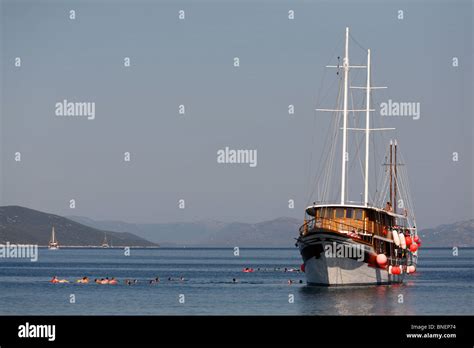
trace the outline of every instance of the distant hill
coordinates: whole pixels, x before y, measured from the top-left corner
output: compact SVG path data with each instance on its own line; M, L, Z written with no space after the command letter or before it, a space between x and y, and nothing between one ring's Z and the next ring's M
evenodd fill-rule
M302 222L300 219L283 217L276 219L253 224L245 223L230 223L225 225L218 231L212 234L208 244L212 245L222 246L263 247L293 247L298 236L298 229Z
M60 245L65 246L97 246L101 245L106 232L108 241L113 246L156 246L156 244L130 233L124 232L122 233L105 231L78 223L69 219L56 215L18 206L4 206L0 208L0 243L11 242L9 243L48 245L51 237L51 230L53 225L55 228L56 236Z
M437 228L424 229L419 232L419 234L422 240L423 246L430 247L451 247L455 246L460 247L474 247L474 219L450 224L445 224L435 227Z
M293 247L298 233L298 229L302 222L298 219L285 217L258 223L242 223L238 222L228 223L210 220L187 223L145 224L135 224L116 221L97 221L90 219L76 216L71 219L92 227L120 232L125 231L131 232L141 237L165 246L209 246L222 247L226 246L261 247ZM470 220L452 224L439 226L435 228L420 230L420 234L424 247L450 247L454 246L467 247L474 247L474 220Z
M207 243L213 234L218 232L225 224L220 222L210 220L185 223L139 224L130 223L119 221L111 221L107 220L101 221L97 221L89 218L76 216L69 216L68 218L79 223L95 228L119 232L129 232L153 242L158 243L163 246L203 245Z
M228 223L211 220L207 220L189 223L143 224L134 224L116 221L97 221L87 218L75 216L71 216L70 219L92 227L116 231L128 231L154 242L158 242L163 246L199 246L220 247L227 246L231 247L235 246L248 247L290 247L294 246L301 220L292 218L280 218L273 220L257 223Z

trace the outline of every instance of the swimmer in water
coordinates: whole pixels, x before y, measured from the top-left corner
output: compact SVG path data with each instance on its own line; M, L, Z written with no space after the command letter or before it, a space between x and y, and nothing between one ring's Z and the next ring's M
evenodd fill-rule
M288 279L288 285L294 284L292 283L294 282L290 279L289 281Z
M65 279L58 279L57 276L53 276L53 277L50 281L50 282L55 284L56 283L69 283L69 281Z
M150 284L155 284L160 282L160 281L159 277L156 277L156 278L149 281Z
M81 279L77 280L77 283L82 283L86 284L89 283L89 280L87 276L85 276Z
M108 284L113 285L119 284L118 283L118 281L113 277L112 276L111 280L108 281Z

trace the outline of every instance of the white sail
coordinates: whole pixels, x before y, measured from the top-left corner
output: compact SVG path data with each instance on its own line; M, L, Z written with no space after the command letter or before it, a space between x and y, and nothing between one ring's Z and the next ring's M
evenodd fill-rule
M53 225L52 230L51 240L49 244L49 249L51 250L55 250L59 248L59 247L58 243L56 239L54 226Z

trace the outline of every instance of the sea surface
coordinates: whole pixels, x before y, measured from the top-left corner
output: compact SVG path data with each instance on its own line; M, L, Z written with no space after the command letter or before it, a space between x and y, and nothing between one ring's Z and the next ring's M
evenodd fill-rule
M451 315L474 314L474 249L459 249L459 256L454 256L451 249L420 249L417 273L408 277L405 284L386 286L324 288L306 286L303 272L285 272L285 268L299 269L301 262L298 249L240 249L240 255L235 257L233 248L219 249L187 248L131 249L130 256L125 256L124 249L63 249L55 251L40 248L38 262L22 259L0 259L0 315L213 315L428 315L432 314ZM91 278L116 277L119 281L119 285L78 284L73 281L84 276ZM51 284L49 281L53 275L70 280L70 284ZM138 283L134 285L125 285L123 279L137 279ZM160 284L150 284L149 280L160 276ZM241 272L247 266L256 270L252 273Z

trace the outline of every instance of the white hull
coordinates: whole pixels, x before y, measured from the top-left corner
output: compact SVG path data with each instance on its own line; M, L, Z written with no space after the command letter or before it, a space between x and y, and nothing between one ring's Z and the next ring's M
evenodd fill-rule
M403 282L405 274L395 275L389 274L387 270L369 264L368 260L371 254L375 254L372 248L366 245L363 246L349 238L325 233L318 233L300 238L299 245L300 251L303 257L304 261L306 280L309 285L335 286L348 285L379 285L397 283ZM364 260L344 257L327 257L324 251L326 245L335 245L333 244L351 246L357 245L363 247L365 254Z
M385 270L371 266L364 262L346 258L329 258L322 255L318 260L314 257L307 260L305 264L305 273L308 285L338 286L336 285L379 285L403 282L404 274L398 275L391 275Z

